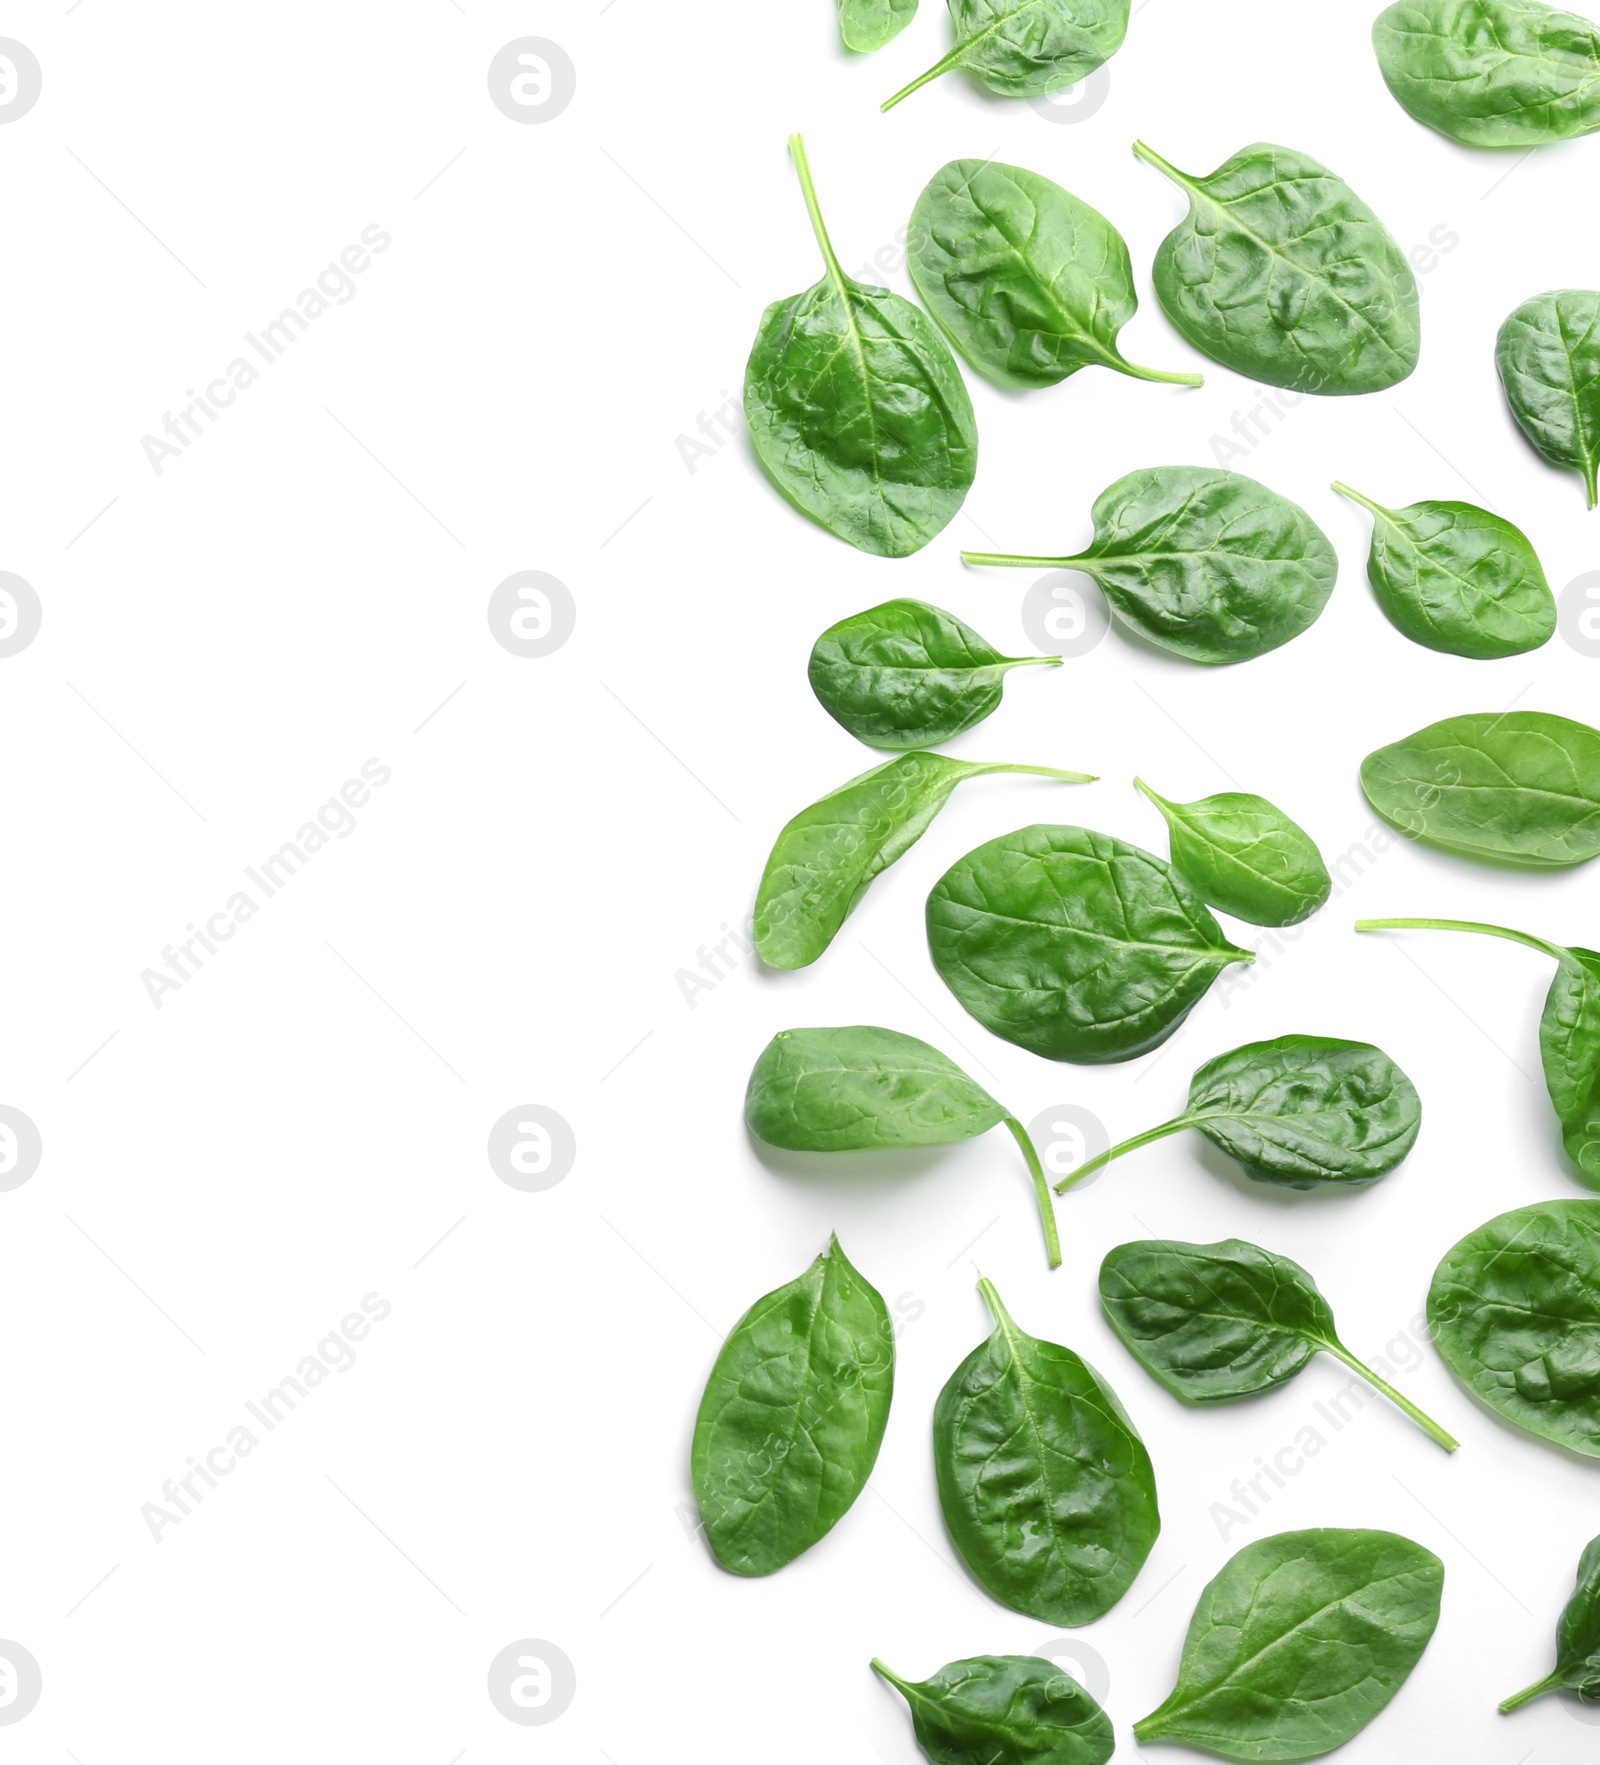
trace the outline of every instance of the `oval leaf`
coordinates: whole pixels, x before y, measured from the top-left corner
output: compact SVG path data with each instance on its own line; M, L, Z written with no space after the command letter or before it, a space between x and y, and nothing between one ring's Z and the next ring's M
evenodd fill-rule
M1170 803L1136 778L1135 785L1159 809L1169 828L1171 860L1212 906L1255 924L1276 927L1299 923L1328 900L1333 882L1313 840L1295 823L1262 796L1239 792L1222 793L1187 804Z
M1562 290L1542 294L1520 305L1503 324L1497 339L1496 362L1510 408L1527 439L1543 459L1556 468L1577 473L1585 483L1588 508L1597 506L1597 467L1600 463L1600 291Z
M1129 18L1130 0L947 0L956 44L941 60L881 105L886 112L922 86L955 68L963 69L989 89L1004 96L1031 97L1063 90L1086 78L1121 46Z
M1115 1749L1112 1725L1090 1694L1070 1674L1038 1656L985 1656L952 1662L925 1682L906 1682L875 1658L872 1668L901 1693L910 1708L915 1735L925 1755L937 1765L1103 1765Z
M1573 1692L1586 1703L1600 1702L1600 1537L1587 1545L1579 1561L1575 1589L1563 1612L1557 1630L1557 1659L1554 1671L1497 1706L1505 1714L1546 1691L1559 1689Z

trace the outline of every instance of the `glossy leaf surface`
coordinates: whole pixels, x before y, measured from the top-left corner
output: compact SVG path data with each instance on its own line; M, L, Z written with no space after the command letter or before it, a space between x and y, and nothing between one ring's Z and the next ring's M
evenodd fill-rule
M927 1681L908 1683L875 1658L872 1668L906 1699L919 1745L934 1765L1103 1765L1115 1749L1112 1725L1090 1694L1067 1672L1039 1656L986 1656L951 1662Z
M1548 1675L1499 1704L1500 1712L1507 1713L1546 1691L1559 1690L1571 1691L1586 1703L1600 1703L1600 1537L1587 1544L1578 1564L1575 1589L1564 1609L1557 1630L1556 1666Z
M966 72L991 91L1010 97L1034 97L1065 89L1086 78L1121 46L1128 24L1130 0L947 0L955 43L945 56L880 106L886 112L922 86L956 68Z
M838 14L842 41L847 49L856 52L872 52L882 47L898 35L911 21L917 10L918 0L838 0Z
M1597 505L1597 468L1600 464L1600 292L1568 289L1541 294L1520 305L1503 324L1496 343L1496 363L1510 408L1531 445L1549 465L1578 474L1584 481L1589 509Z

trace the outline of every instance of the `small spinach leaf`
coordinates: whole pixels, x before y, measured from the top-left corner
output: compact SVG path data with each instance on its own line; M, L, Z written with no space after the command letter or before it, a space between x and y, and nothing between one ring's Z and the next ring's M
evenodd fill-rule
M838 0L838 14L842 40L846 48L855 52L870 52L881 48L898 35L910 22L917 10L918 0Z
M1034 774L1069 783L1091 782L1091 775L1033 766L961 761L916 750L893 759L844 784L790 820L777 837L758 887L754 917L755 944L761 959L771 967L794 970L819 958L876 876L899 859L922 836L956 785L966 778L1001 772Z
M939 1394L934 1413L934 1458L941 1508L952 1540L972 1574L998 1602L1039 1621L1065 1625L1089 1624L1112 1608L1135 1579L1155 1541L1160 1525L1153 1469L1143 1442L1109 1386L1072 1350L1021 1333L986 1278L978 1286L995 1321L993 1333L958 1368Z
M709 1546L720 1565L735 1574L759 1577L781 1568L820 1540L851 1506L871 1475L885 1429L893 1386L894 1334L882 1296L850 1265L836 1237L802 1276L758 1300L731 1330L715 1362L698 1411L691 1453L692 1482Z
M1088 76L1121 47L1128 23L1130 0L947 0L956 44L936 64L880 105L885 113L922 86L953 69L965 70L991 91L1010 97L1040 96L1070 87Z
M1579 474L1585 482L1588 508L1597 506L1597 467L1600 463L1600 291L1562 290L1541 294L1520 305L1506 320L1497 336L1496 363L1511 411L1532 446L1549 465Z
M1230 943L1189 882L1159 859L1131 844L1079 827L1037 825L979 846L946 872L928 897L927 928L932 962L963 1007L993 1033L1047 1058L1094 1064L1130 1059L1162 1044L1179 1026L1225 966L1255 958Z
M1176 1687L1159 1709L1133 1726L1138 1741L1176 1741L1235 1761L1298 1761L1329 1753L1359 1733L1388 1704L1418 1662L1438 1622L1444 1567L1434 1554L1403 1536L1377 1530L1325 1528L1277 1534L1240 1549L1202 1592L1186 1637Z
M949 1663L926 1682L909 1682L897 1676L879 1659L872 1660L872 1669L901 1693L910 1708L915 1735L925 1755L937 1765L1104 1765L1114 1751L1114 1733L1109 1719L1077 1680L1050 1661L1036 1656L982 1656Z
M1169 828L1171 860L1212 906L1254 924L1277 927L1298 923L1323 905L1331 892L1332 880L1316 846L1308 834L1266 799L1250 793L1225 792L1187 804L1170 803L1135 777L1134 784L1159 809Z
M1202 353L1247 377L1302 392L1337 395L1379 391L1406 378L1416 366L1420 347L1417 286L1406 257L1373 212L1343 181L1309 155L1263 142L1243 148L1208 177L1188 176L1136 141L1133 152L1186 191L1190 214L1159 246L1152 275L1158 300L1175 328Z
M1147 639L1188 659L1209 664L1233 663L1264 654L1298 636L1319 617L1337 579L1337 555L1323 533L1301 508L1246 476L1215 468L1157 467L1133 472L1108 487L1093 504L1095 538L1088 551L1068 558L962 552L966 564L1075 569L1094 577L1114 612Z
M1020 666L1059 666L1060 656L1009 658L996 651L973 629L941 609L913 599L894 599L835 624L816 640L809 663L809 682L825 710L860 741L877 748L901 750L933 747L974 727L999 707L1005 673Z
M1050 1268L1060 1267L1061 1256L1051 1195L1034 1147L1021 1123L945 1055L917 1038L874 1026L793 1029L776 1035L755 1062L747 1087L744 1115L751 1132L766 1143L791 1150L827 1153L947 1144L975 1137L1003 1122L1019 1144L1029 1171L1044 1231Z
M916 203L909 233L908 266L919 296L965 358L983 375L1005 388L1053 386L1086 365L1104 366L1139 379L1195 386L1203 383L1198 374L1151 370L1128 362L1118 350L1117 335L1138 308L1128 251L1115 227L1090 206L1040 174L991 160L954 160L934 176Z
M1295 1261L1239 1239L1207 1245L1153 1239L1119 1245L1103 1261L1098 1282L1102 1303L1112 1328L1132 1354L1159 1383L1185 1403L1200 1404L1231 1400L1276 1388L1301 1371L1319 1350L1331 1353L1398 1406L1448 1452L1459 1443L1352 1354L1338 1338L1331 1310L1309 1273Z
M744 404L753 444L766 473L789 501L824 528L866 552L889 557L909 556L937 536L959 510L976 473L977 433L970 398L946 343L928 319L909 302L884 289L859 284L843 273L823 224L800 136L789 144L826 270L814 287L766 308L746 369Z
M1575 1588L1558 1622L1556 1667L1550 1674L1500 1703L1498 1709L1505 1714L1545 1692L1559 1689L1574 1692L1584 1703L1600 1703L1600 1537L1589 1541L1579 1560Z

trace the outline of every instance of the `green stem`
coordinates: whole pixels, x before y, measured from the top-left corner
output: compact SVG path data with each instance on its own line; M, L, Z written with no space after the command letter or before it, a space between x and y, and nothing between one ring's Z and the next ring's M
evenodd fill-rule
M997 1327L1004 1328L1009 1334L1015 1332L1016 1327L992 1283L987 1277L980 1275L978 1283L978 1290L990 1312Z
M1330 485L1333 491L1364 507L1376 517L1389 515L1390 511L1373 502L1340 481L1335 481Z
M1067 783L1085 783L1098 781L1098 776L1043 766L1002 763L978 763L982 771L1043 776Z
M880 107L880 112L887 112L921 87L955 67L969 44L964 41L958 44L930 68L883 103Z
M1035 1148L1022 1124L1009 1114L1005 1119L1005 1123L1021 1149L1032 1180L1046 1245L1048 1265L1053 1270L1061 1266L1062 1258L1052 1196Z
M1585 461L1585 478L1587 497L1587 506L1591 511L1597 506L1597 470L1600 470L1600 463L1593 459Z
M1200 1116L1182 1115L1124 1141L1089 1160L1055 1186L1058 1195L1124 1154L1193 1125L1206 1118Z
M1141 141L1135 140L1132 149L1136 157L1153 167L1187 190L1193 189L1193 183L1176 168Z
M904 1693L908 1688L906 1684L877 1657L873 1657L870 1664L873 1670L881 1677Z
M1459 1442L1356 1357L1335 1338L1318 1338L1320 1343L1404 1412L1448 1453L1457 1450Z
M1503 1701L1498 1706L1499 1712L1503 1714L1510 1712L1536 1697L1550 1690L1559 1688L1562 1683L1559 1672L1554 1672Z
M832 247L821 213L802 137L797 133L789 136L788 145L796 170L814 233L830 277L842 293L845 277Z
M1387 918L1355 921L1356 932L1401 929L1436 929L1486 935L1501 938L1535 949L1560 961L1565 953L1560 948L1533 935L1486 923L1448 919L1426 918Z
M1002 658L1001 665L1007 669L1019 666L1037 665L1056 666L1062 665L1064 658L1057 656L1036 656L1021 658Z
M1143 381L1197 387L1204 385L1203 375L1195 373L1155 370L1129 362L1124 358L1118 357L1117 368L1130 376Z
M1078 557L1050 557L986 553L962 551L960 555L963 562L970 565L991 565L1034 568L1043 567L1087 569L1085 561Z

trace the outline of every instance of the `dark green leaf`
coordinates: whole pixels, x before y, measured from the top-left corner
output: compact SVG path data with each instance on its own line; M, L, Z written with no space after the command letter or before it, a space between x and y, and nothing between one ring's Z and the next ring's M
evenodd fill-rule
M1557 1632L1557 1660L1553 1672L1498 1705L1504 1714L1546 1691L1559 1689L1574 1692L1584 1703L1600 1703L1600 1537L1589 1542L1579 1561L1575 1589L1562 1613Z
M954 1373L937 1398L934 1416L934 1457L941 1507L952 1540L973 1575L997 1601L1044 1623L1087 1625L1114 1607L1140 1570L1160 1530L1155 1485L1148 1452L1111 1389L1071 1350L1027 1335L1016 1328L987 1279L978 1284L996 1323L993 1333Z
M1600 292L1563 289L1539 295L1519 306L1503 324L1497 339L1496 362L1512 413L1534 449L1553 467L1578 473L1585 482L1588 508L1597 506L1596 470L1600 460Z
M881 1295L850 1265L836 1238L801 1277L758 1300L731 1331L719 1353L701 1401L692 1444L691 1476L709 1546L723 1568L745 1576L769 1575L821 1540L851 1506L871 1475L886 1424L894 1381L893 1329Z
M1121 46L1128 24L1130 0L947 0L956 44L941 60L881 105L885 112L922 86L954 68L965 70L991 91L1010 97L1040 96L1070 87L1088 76Z
M1159 1709L1133 1726L1138 1741L1174 1741L1238 1761L1296 1761L1322 1756L1357 1735L1392 1699L1419 1660L1438 1622L1444 1567L1432 1553L1402 1536L1375 1530L1328 1528L1278 1534L1249 1545L1234 1555L1200 1596L1185 1642L1176 1687Z
M838 13L842 39L847 49L857 52L871 52L883 47L903 30L916 13L918 0L838 0Z
M1309 155L1263 142L1243 148L1207 178L1183 174L1140 142L1133 151L1186 191L1190 214L1159 246L1153 272L1157 298L1176 329L1196 348L1231 369L1267 384L1318 394L1356 394L1381 390L1406 378L1416 366L1420 344L1417 284L1404 254L1376 216L1344 182Z
M871 1662L875 1671L902 1694L911 1710L915 1735L926 1756L937 1765L1103 1765L1115 1749L1112 1725L1091 1696L1071 1675L1038 1656L983 1656L950 1663L925 1682L907 1682L878 1660Z

